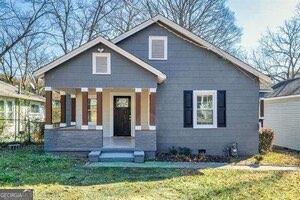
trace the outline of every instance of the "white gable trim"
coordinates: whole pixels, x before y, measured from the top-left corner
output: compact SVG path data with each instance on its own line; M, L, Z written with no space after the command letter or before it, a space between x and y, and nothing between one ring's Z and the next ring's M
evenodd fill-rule
M130 60L149 71L154 74L157 75L159 84L160 83L162 82L166 79L166 75L161 72L150 65L117 46L116 45L101 37L97 37L97 38L83 45L63 56L59 58L39 69L34 72L34 75L38 77L43 76L45 72L46 72L50 70L72 58L86 50L94 46L99 43L101 43L115 51Z
M201 45L207 49L221 56L225 59L229 61L248 72L259 78L260 81L263 82L269 83L271 82L270 78L249 65L231 55L215 46L189 31L183 28L177 24L160 15L158 15L154 17L139 25L127 32L119 36L112 40L112 42L116 44L117 43L124 39L145 28L156 22L160 21L165 24L171 27L188 38Z

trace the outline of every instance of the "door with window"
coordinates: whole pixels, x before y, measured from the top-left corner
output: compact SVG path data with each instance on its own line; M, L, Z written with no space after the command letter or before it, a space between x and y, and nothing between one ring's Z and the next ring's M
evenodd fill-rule
M131 136L131 97L129 96L115 96L114 99L114 136Z

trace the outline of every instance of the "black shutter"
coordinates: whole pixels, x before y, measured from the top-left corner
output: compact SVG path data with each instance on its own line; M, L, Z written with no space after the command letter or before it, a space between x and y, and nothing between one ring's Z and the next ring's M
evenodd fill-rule
M226 91L221 90L217 92L217 119L218 127L226 127Z
M193 91L191 90L187 90L189 91L184 91L184 127L193 127Z

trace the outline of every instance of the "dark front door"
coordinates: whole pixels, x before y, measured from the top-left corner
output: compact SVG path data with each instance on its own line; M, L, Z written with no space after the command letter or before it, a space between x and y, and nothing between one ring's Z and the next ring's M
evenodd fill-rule
M114 99L114 136L131 136L131 106L130 108L131 102L131 97L127 96L115 96Z

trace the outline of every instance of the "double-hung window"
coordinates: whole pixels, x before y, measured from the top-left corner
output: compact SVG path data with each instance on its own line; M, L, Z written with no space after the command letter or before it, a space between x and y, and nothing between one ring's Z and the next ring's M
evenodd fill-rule
M167 60L167 48L168 44L167 40L167 36L149 36L149 59L152 60Z
M193 127L196 128L217 128L217 91L215 90L195 90L197 91L193 91Z
M110 53L93 53L92 60L93 70L93 74L111 74L111 60Z

